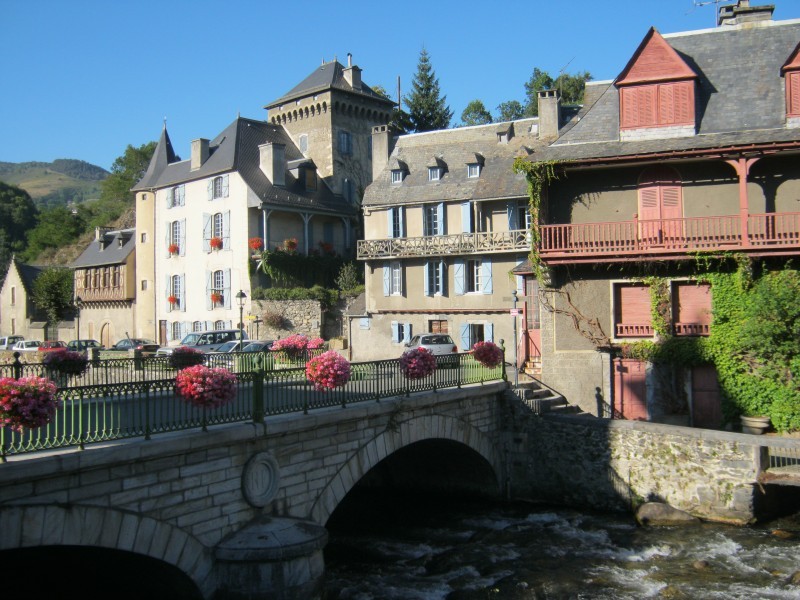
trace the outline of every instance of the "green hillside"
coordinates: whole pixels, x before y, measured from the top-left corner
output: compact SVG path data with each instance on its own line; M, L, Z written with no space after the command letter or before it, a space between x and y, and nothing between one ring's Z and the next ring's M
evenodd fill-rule
M0 181L22 188L29 193L38 208L64 206L71 202L79 203L100 198L100 184L109 174L106 170L81 160L69 159L57 159L51 163L39 162L12 163L0 161Z

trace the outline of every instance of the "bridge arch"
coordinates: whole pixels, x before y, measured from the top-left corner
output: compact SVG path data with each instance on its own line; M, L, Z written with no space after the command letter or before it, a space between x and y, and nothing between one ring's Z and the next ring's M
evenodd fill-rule
M492 469L499 485L503 469L501 457L490 437L464 420L444 415L434 414L398 421L365 443L351 456L345 462L322 490L312 506L310 518L323 526L339 504L360 479L387 457L412 444L427 440L446 440L460 443L471 449L483 458Z
M99 507L74 505L12 505L0 507L0 550L9 550L50 546L78 546L114 549L146 556L162 561L179 569L191 579L204 597L209 597L213 590L212 574L213 558L211 551L199 541L182 530L167 523L132 513Z

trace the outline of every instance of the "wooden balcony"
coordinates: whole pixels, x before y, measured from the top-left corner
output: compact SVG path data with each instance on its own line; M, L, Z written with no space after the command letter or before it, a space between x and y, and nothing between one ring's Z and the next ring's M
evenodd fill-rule
M542 238L540 256L547 264L557 264L587 262L609 262L640 259L644 256L658 258L686 258L690 253L699 252L744 251L759 255L800 253L800 213L770 213L742 217L738 215L658 220L637 220L618 222L554 225L541 226Z
M530 248L530 233L526 230L514 230L512 231L468 233L449 235L362 240L358 241L357 258L361 260L376 259L478 254L486 254L506 252L527 252Z
M108 301L119 301L132 300L133 296L127 293L123 286L117 287L110 287L90 288L76 287L75 292L76 296L80 297L83 302Z

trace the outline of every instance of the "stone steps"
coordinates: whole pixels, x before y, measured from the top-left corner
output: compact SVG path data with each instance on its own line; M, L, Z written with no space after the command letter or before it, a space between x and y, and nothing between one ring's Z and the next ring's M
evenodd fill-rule
M570 405L562 395L556 393L545 387L537 381L523 376L516 387L509 390L512 393L525 404L536 414L540 415L547 414L559 414L582 415L586 414L578 406Z

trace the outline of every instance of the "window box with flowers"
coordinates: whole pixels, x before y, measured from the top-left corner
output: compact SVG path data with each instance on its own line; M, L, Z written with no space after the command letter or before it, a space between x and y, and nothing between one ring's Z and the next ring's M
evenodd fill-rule
M168 251L170 255L176 255L178 254L180 249L178 244L174 243L171 243L168 247Z
M297 250L298 246L298 240L295 238L289 238L284 241L284 247L285 251L289 252L293 252Z
M209 244L212 250L218 250L222 249L223 245L223 241L221 237L215 237L217 236L213 237L209 240Z
M255 252L259 252L264 249L264 244L262 239L258 237L254 237L248 239L248 245L251 250Z
M170 295L167 299L171 309L176 309L179 305L179 299L178 297L174 295Z
M223 297L222 293L218 292L211 292L210 297L212 305L217 306L222 304L223 302Z

